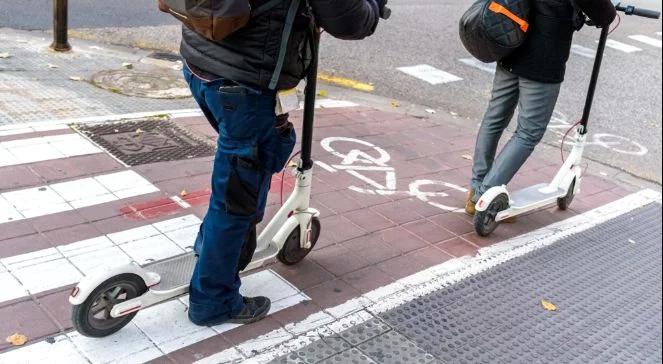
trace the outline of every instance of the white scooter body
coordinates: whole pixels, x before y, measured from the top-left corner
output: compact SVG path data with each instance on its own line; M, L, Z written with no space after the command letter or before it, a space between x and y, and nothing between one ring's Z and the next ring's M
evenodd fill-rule
M188 292L189 283L197 258L192 252L158 262L149 264L142 267L136 264L129 264L122 266L103 269L85 277L72 291L68 301L73 305L82 305L96 288L109 279L127 273L141 277L149 289L142 295L115 305L109 314L114 318L121 317L151 306L183 295ZM310 169L303 172L298 172L294 191L261 233L257 240L257 246L253 259L244 271L249 271L259 267L277 255L294 229L300 228L300 246L305 249L311 248L311 222L313 218L319 216L319 211L309 207L313 171Z
M509 207L499 212L495 217L495 221L499 222L511 217L523 214L556 203L558 199L563 198L569 194L569 189L573 188L572 194L578 193L582 175L582 170L580 166L585 145L586 135L577 132L574 146L569 156L559 170L551 182L539 184L532 186L510 193L504 185L491 188L483 194L476 204L476 211L481 212L486 211L494 200L499 196L506 195L509 201Z

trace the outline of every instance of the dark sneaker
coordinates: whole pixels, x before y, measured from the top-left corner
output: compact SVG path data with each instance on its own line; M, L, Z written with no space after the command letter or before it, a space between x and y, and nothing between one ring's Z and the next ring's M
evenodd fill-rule
M245 308L240 313L224 322L226 323L245 324L256 322L262 319L268 314L271 307L271 302L269 298L262 296L257 297L244 297Z

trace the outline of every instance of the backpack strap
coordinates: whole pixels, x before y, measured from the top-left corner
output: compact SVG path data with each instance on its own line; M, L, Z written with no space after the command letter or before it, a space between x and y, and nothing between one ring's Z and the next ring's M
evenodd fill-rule
M280 76L284 66L287 49L290 36L294 23L295 17L299 8L300 0L291 0L290 6L286 17L281 42L279 53L276 66L269 85L269 89L274 90L276 89Z

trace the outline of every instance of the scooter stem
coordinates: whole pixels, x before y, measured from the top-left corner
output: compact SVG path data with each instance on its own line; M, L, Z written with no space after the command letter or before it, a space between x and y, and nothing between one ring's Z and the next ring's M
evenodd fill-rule
M309 73L307 76L303 116L303 125L301 147L301 164L298 171L303 172L309 170L313 167L312 155L313 133L313 123L315 115L315 104L317 84L318 57L318 53L320 38L320 32L318 28L312 29L313 37L312 58Z
M609 33L609 26L606 26L601 29L601 33L598 46L596 53L594 64L587 95L581 122L580 134L583 135L587 133L587 127L597 84L605 48L605 47Z

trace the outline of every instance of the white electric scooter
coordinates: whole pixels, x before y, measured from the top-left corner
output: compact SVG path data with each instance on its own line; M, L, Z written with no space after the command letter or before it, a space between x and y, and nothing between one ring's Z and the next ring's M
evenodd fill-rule
M477 202L474 220L475 231L481 236L489 236L501 222L508 218L523 214L556 203L561 210L566 210L570 205L579 189L582 174L581 163L588 130L587 126L597 83L606 43L609 33L609 27L603 27L601 31L599 42L582 117L576 130L574 145L570 154L550 183L544 183L532 186L510 193L504 185L494 187L485 192ZM616 10L628 14L657 19L661 16L659 12L643 9L637 9L632 6L621 6L620 3L615 3Z
M192 252L166 260L141 266L133 264L106 269L84 278L71 292L69 300L72 305L71 316L74 328L83 335L90 337L104 337L116 332L129 323L139 310L179 297L187 293L191 276L197 259ZM313 127L316 91L316 81L318 57L317 51L320 34L316 29L314 37L313 57L310 72L307 78L305 93L301 157L298 166L294 191L258 237L256 250L252 261L244 271L248 271L259 267L266 261L275 257L284 264L293 265L303 260L315 245L320 235L319 212L309 206L313 175L311 154L313 139Z

